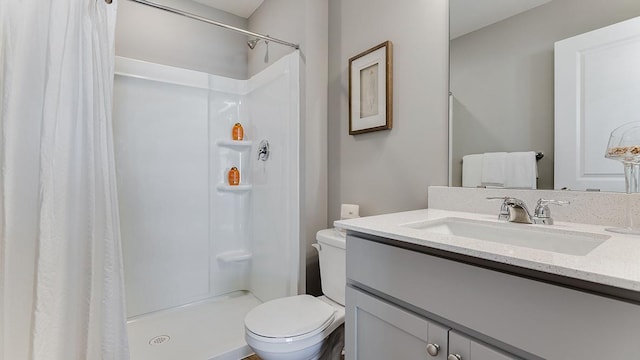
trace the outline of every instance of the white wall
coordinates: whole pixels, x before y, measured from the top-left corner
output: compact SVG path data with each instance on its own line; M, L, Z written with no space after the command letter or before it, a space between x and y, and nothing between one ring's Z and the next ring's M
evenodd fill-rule
M240 290L251 290L254 295L264 301L297 293L299 269L299 152L299 55L294 53L247 80L236 80L183 69L117 57L114 105L114 133L121 220L128 316L134 316ZM253 187L224 187L228 170L234 166L240 170L240 184ZM230 142L232 128L237 121L244 123L246 143ZM263 139L269 139L271 154L267 162L258 161L256 156L259 143Z
M361 216L427 207L427 186L432 185L443 185L447 183L448 50L448 0L404 0L400 1L374 0L329 0L329 9L329 217L331 221L339 218L339 203L361 204ZM393 130L348 136L348 59L387 40L394 43L393 66L394 88L393 107Z
M301 263L301 274L307 273L305 287L305 276L301 277L300 291L318 294L320 287L317 261L317 252L310 245L316 241L315 236L316 232L327 227L327 200L328 196L327 181L327 103L328 5L327 0L266 0L249 19L249 30L265 34L300 45L302 65L302 90L301 107L302 119L301 136L302 206L300 243L301 241L301 257L307 261ZM269 61L264 63L266 46L262 40L249 54L249 75L254 74L292 51L292 48L272 43L268 45L269 53Z
M295 53L279 60L267 69L252 77L249 82L252 89L247 99L249 114L253 121L252 134L254 143L252 157L249 161L253 169L252 216L253 237L251 247L253 254L251 265L251 292L261 300L266 301L285 296L298 294L300 249L300 189L299 127L300 114L299 103L299 55ZM265 138L270 144L270 154L267 161L258 161L256 155L259 142Z
M218 75L239 79L247 79L247 53L246 36L211 25L130 1L120 1L118 5L118 14L116 30L116 55ZM246 28L248 20L189 0L154 0L158 3L241 28Z
M155 75L151 71L135 73L131 76L116 75L114 83L114 146L117 169L118 191L127 301L127 316L133 316L205 298L209 292L209 176L208 89L194 86L180 86L157 80L148 80L137 77ZM156 66L157 72L167 72L174 69ZM118 61L116 68L117 73L122 62ZM205 82L207 74L202 74Z

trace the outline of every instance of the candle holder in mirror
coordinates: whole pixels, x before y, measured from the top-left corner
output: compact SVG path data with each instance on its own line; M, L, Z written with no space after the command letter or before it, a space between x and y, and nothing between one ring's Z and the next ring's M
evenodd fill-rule
M625 184L625 188L627 195L625 201L625 213L624 226L617 228L607 228L606 230L618 233L631 234L636 234L640 235L640 227L634 223L631 206L632 198L630 194L639 192L640 188L640 122L631 122L614 129L611 133L605 155L608 159L620 161L624 165Z

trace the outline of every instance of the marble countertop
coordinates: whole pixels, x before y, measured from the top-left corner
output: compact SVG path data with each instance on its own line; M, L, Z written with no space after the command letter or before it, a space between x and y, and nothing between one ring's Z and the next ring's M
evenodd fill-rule
M557 222L553 225L539 225L515 224L519 226L593 233L608 236L606 240L584 256L571 255L519 246L497 243L458 236L435 233L400 225L414 222L452 217L499 223L496 215L491 215L432 209L425 209L338 221L334 223L336 227L450 252L524 268L634 291L640 292L640 236L616 234L605 230L605 226L562 222Z

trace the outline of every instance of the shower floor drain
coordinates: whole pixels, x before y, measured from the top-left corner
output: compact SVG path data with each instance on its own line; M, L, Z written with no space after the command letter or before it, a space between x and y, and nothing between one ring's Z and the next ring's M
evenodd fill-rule
M149 344L152 345L160 345L169 342L171 338L167 335L160 335L155 337L154 337L149 340Z

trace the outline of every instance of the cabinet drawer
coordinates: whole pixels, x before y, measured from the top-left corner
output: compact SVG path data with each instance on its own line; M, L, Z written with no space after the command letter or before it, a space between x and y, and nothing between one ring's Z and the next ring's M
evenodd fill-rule
M347 280L356 287L360 284L410 304L429 313L448 320L454 325L466 328L545 359L597 359L624 358L635 359L640 353L640 343L636 340L640 331L640 306L633 304L494 271L384 244L349 235L347 241Z
M449 348L448 353L459 355L462 360L517 360L517 358L496 350L455 331L451 330L449 333Z
M385 302L355 289L347 287L346 292L346 300L347 326L345 336L346 359L353 360L419 359L432 360L446 360L448 328L427 320L392 304ZM440 348L436 355L429 355L427 349L428 344Z

